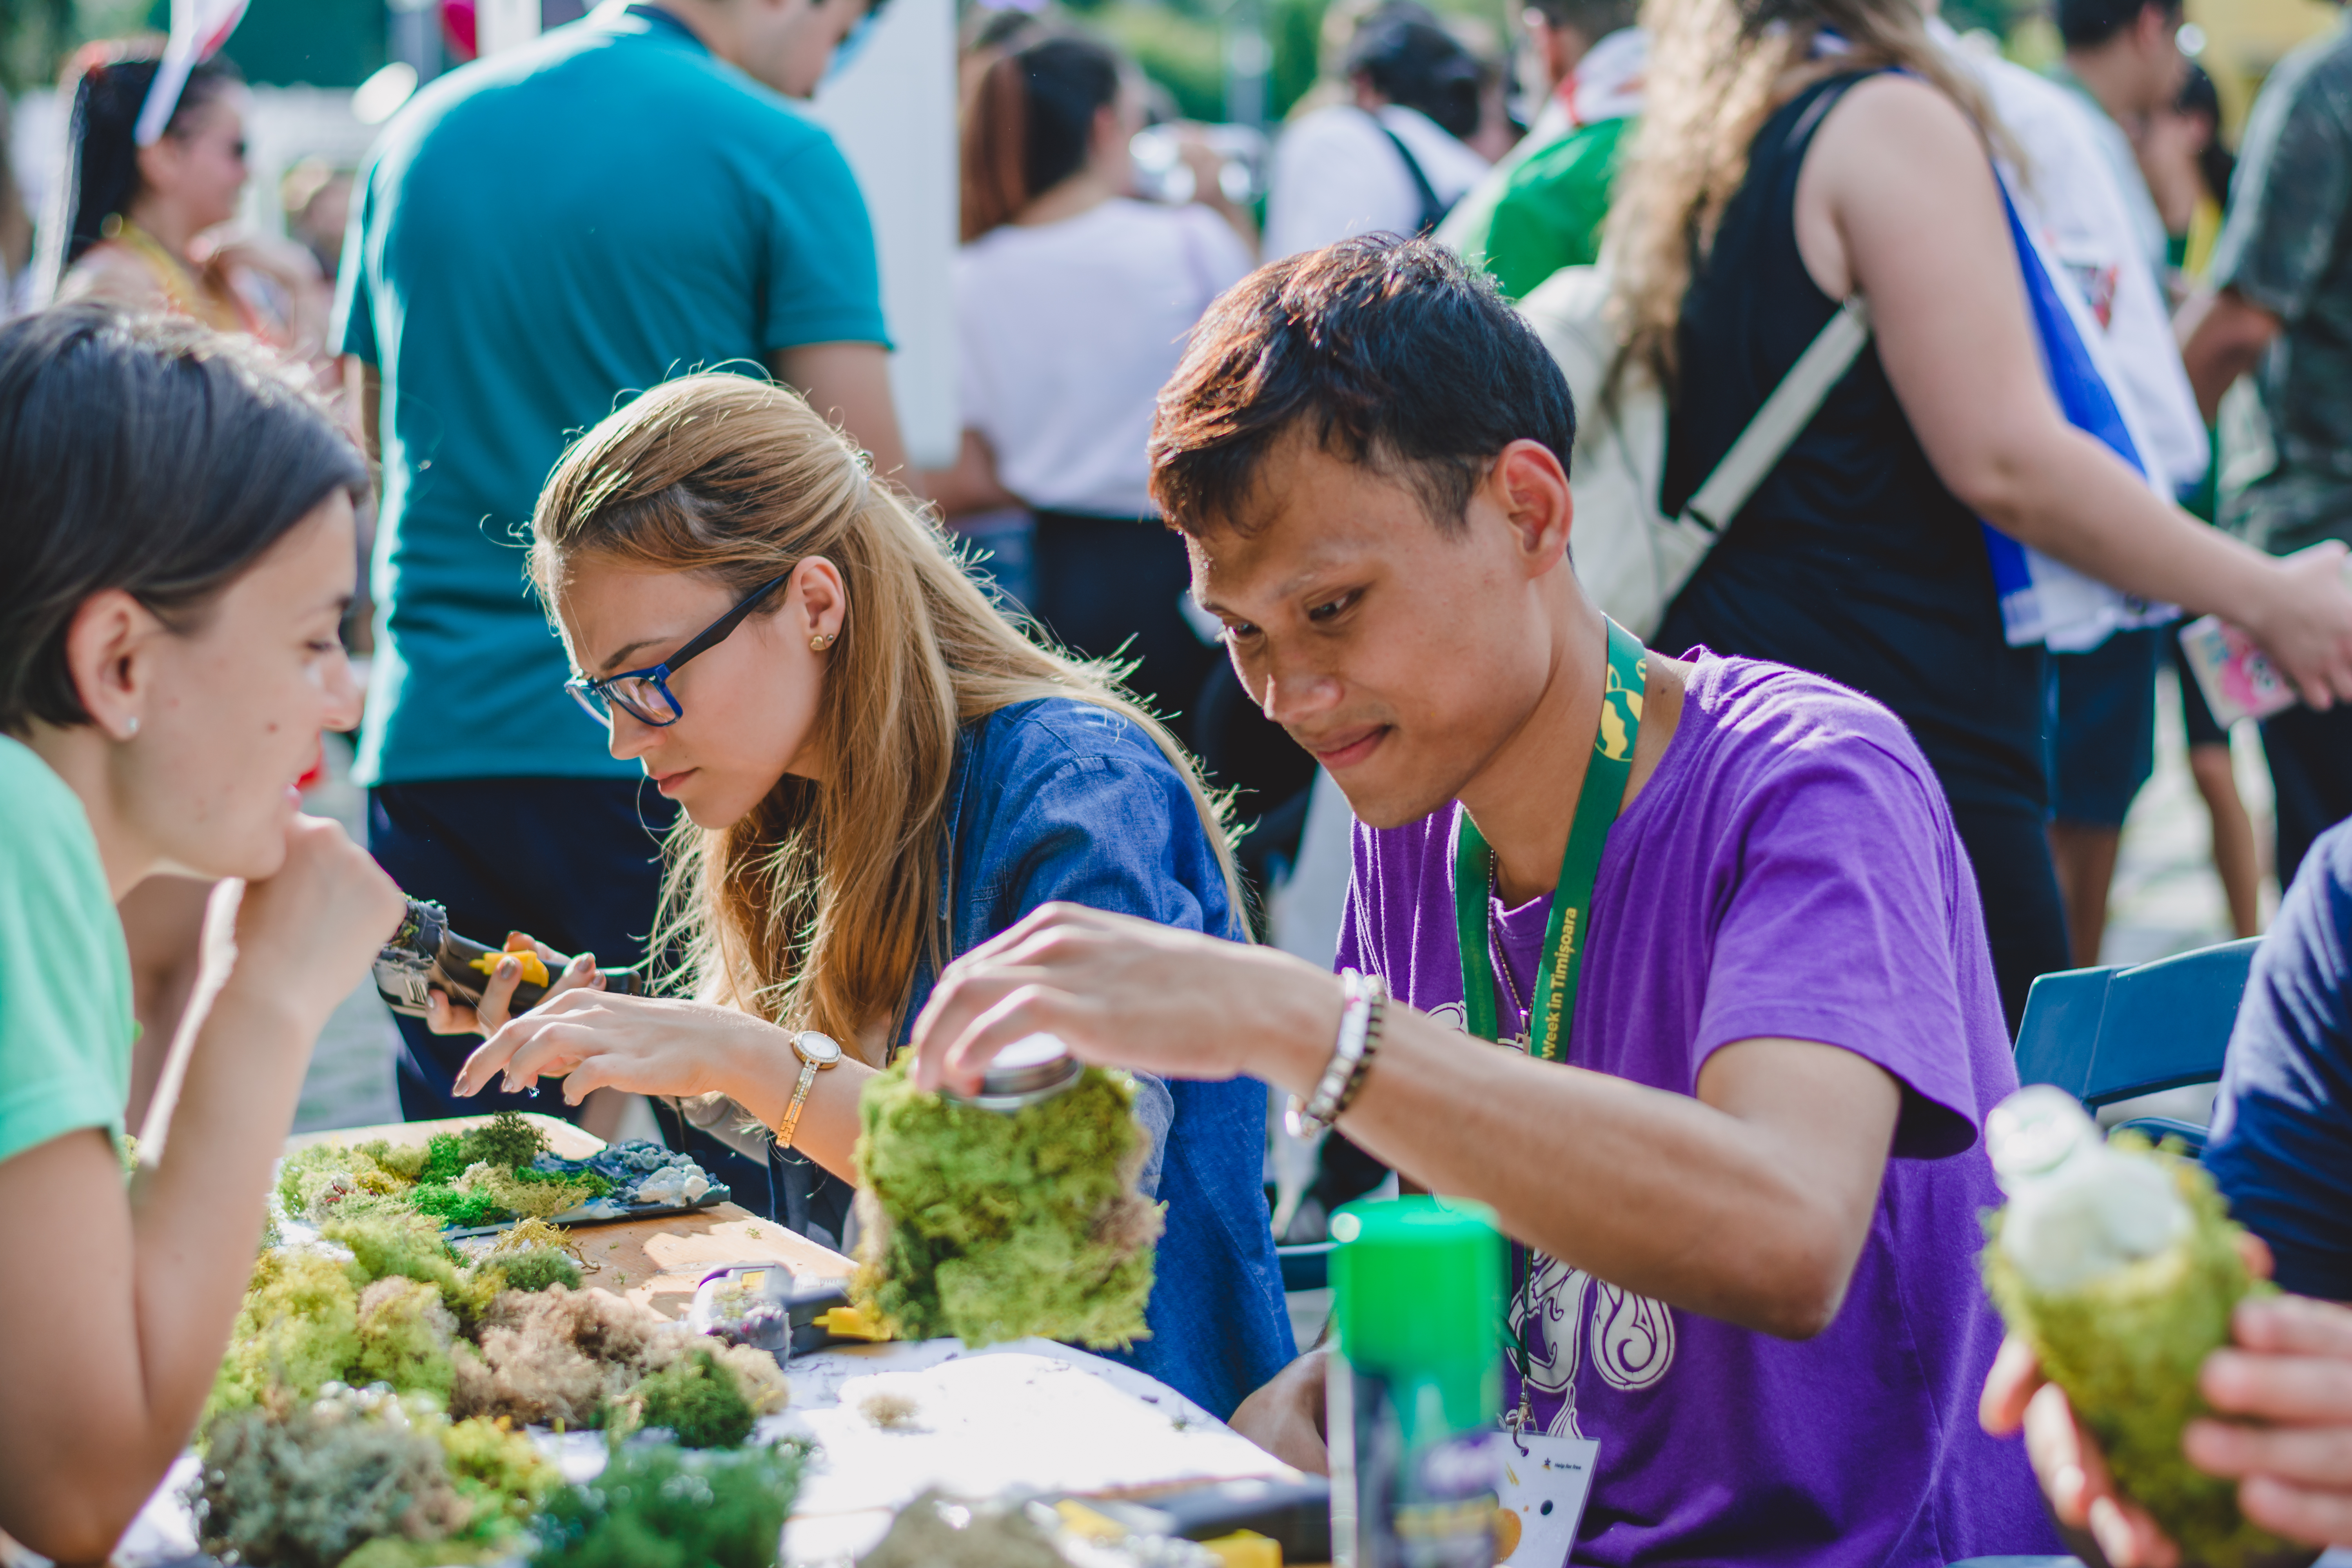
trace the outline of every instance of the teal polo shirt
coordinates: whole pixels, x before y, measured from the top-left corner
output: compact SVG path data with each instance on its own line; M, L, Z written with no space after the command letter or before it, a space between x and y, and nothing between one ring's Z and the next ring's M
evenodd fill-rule
M522 48L463 68L426 88L386 127L363 174L338 289L336 341L382 373L383 474L372 584L378 612L376 654L355 776L364 784L511 776L635 776L562 690L566 657L523 573L529 522L541 485L569 443L636 393L680 374L730 367L758 374L770 353L820 342L887 342L870 221L853 174L830 136L787 100L716 58L667 12L644 5L605 7Z

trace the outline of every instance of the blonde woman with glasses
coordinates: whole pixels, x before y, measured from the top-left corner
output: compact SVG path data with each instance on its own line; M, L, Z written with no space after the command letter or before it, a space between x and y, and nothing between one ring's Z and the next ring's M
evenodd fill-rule
M791 391L737 375L704 374L661 385L593 428L560 464L538 503L530 570L577 670L573 691L609 729L611 748L679 805L657 942L684 953L680 994L637 998L602 991L591 955L541 954L564 971L555 993L530 1012L509 1019L514 964L495 976L478 1014L436 1000L436 1030L489 1034L457 1079L459 1095L557 1076L572 1104L598 1087L679 1098L697 1124L772 1158L788 1224L836 1243L842 1240L862 1084L900 1047L943 964L1053 900L1076 902L1225 938L1241 935L1240 903L1219 810L1167 731L1101 672L1028 640L965 574L938 531L869 474L861 455ZM1153 1142L1144 1178L1168 1207L1147 1339L1125 1357L1223 1416L1293 1353L1261 1184L1264 1097L1258 1085L1144 1079L1137 1106Z

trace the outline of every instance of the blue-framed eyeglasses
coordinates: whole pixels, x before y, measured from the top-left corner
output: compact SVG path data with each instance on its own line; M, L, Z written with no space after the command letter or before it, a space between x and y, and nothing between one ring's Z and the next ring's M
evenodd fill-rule
M573 678L564 687L589 716L600 724L611 725L613 707L618 707L637 721L651 727L668 727L683 717L683 710L667 684L668 679L693 658L725 640L761 603L790 579L790 572L769 580L677 649L663 663L600 679Z

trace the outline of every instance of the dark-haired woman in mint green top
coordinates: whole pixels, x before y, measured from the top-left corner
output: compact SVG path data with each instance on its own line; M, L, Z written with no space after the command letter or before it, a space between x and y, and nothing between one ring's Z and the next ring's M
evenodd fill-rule
M360 698L336 633L353 590L353 509L366 472L337 424L257 350L184 322L137 321L80 305L38 313L0 330L0 1243L11 1272L0 1310L0 1532L57 1561L102 1561L186 1442L216 1370L261 1233L265 1191L318 1031L401 918L399 892L334 824L301 816L296 783L316 762L321 730L355 723ZM117 1152L133 1033L127 955L114 904L147 876L166 870L224 879L210 911L206 976L178 1037L127 1184Z

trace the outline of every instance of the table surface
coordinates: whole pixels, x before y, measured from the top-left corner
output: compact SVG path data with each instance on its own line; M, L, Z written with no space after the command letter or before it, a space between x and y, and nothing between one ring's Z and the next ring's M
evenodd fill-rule
M847 1564L884 1531L894 1509L928 1485L977 1496L1012 1488L1133 1496L1209 1480L1295 1479L1297 1474L1171 1388L1131 1368L1051 1342L1027 1340L975 1352L947 1340L834 1348L790 1362L791 1407L761 1423L762 1436L793 1435L815 1439L820 1448L787 1529L782 1563L802 1568ZM803 1283L848 1276L852 1260L730 1203L686 1214L567 1228L588 1262L588 1283L642 1302L667 1318L682 1317L704 1272L723 1263L781 1263ZM193 1523L173 1492L193 1473L194 1458L184 1458L149 1505L116 1560L129 1565L180 1561L194 1546ZM289 1150L321 1142L420 1144L435 1133L478 1126L486 1117L338 1130L289 1140ZM566 1475L582 1479L602 1466L602 1437L583 1433L549 1439ZM558 1153L578 1159L603 1147L599 1140L558 1119L530 1113ZM884 1426L864 1413L865 1399L880 1391L913 1417Z
M803 1284L847 1278L856 1267L851 1259L731 1203L722 1203L705 1209L640 1219L566 1226L570 1240L583 1257L588 1284L641 1302L669 1320L685 1315L700 1279L712 1268L736 1263L782 1264ZM436 1133L466 1131L489 1120L487 1116L353 1128L289 1139L288 1150L322 1143L356 1144L381 1139L397 1145L421 1145ZM604 1147L601 1140L558 1118L538 1113L523 1113L546 1133L552 1152L565 1158L583 1159Z

